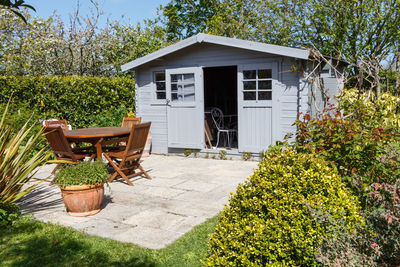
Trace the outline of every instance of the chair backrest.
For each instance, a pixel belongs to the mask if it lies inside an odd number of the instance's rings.
[[[48,142],[50,146],[57,158],[69,158],[73,160],[74,160],[73,153],[69,143],[64,135],[63,130],[60,126],[46,126],[48,127],[44,127],[44,133]]]
[[[45,126],[55,126],[55,127],[59,126],[63,129],[61,130],[69,130],[68,125],[66,120],[53,120],[55,121],[50,120],[46,120],[45,122]]]
[[[126,147],[128,154],[135,153],[142,153],[146,144],[147,138],[150,130],[151,122],[147,122],[145,123],[137,124],[133,126],[132,127],[128,141]]]
[[[224,116],[222,111],[218,108],[212,108],[211,111],[211,116],[214,123],[217,129],[219,130],[224,128]]]
[[[134,125],[142,123],[141,122],[141,117],[132,118],[130,117],[124,117],[122,121],[122,123],[121,127],[125,127],[130,128]]]

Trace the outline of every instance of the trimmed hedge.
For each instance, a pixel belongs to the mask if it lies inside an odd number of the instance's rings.
[[[236,192],[222,212],[220,221],[210,239],[207,262],[208,266],[268,266],[272,265],[309,266],[316,264],[314,255],[318,246],[326,234],[326,230],[331,222],[320,223],[311,215],[315,210],[329,214],[334,218],[341,218],[346,222],[344,231],[351,230],[357,225],[364,225],[357,199],[348,190],[335,170],[329,167],[328,163],[312,154],[298,154],[291,148],[287,148],[283,152],[266,154],[255,173],[243,184],[239,185]]]
[[[51,76],[30,77],[26,76],[0,76],[0,103],[7,103],[12,94],[14,105],[28,105],[32,111],[37,110],[39,114],[45,116],[41,119],[48,119],[51,117],[61,119],[65,119],[75,128],[94,126],[106,126],[104,124],[111,124],[121,123],[120,118],[127,109],[131,109],[135,112],[135,97],[134,90],[135,84],[134,79],[126,77],[97,77],[69,76],[65,77]],[[116,122],[110,121],[104,122],[104,117],[111,121],[117,115]]]

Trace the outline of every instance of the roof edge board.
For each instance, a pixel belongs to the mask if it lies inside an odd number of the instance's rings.
[[[172,53],[176,51],[191,45],[197,43],[197,36],[193,36],[193,37],[188,38],[171,45],[151,53],[147,55],[134,60],[122,65],[121,68],[123,72],[144,64],[168,54]]]
[[[269,44],[251,41],[244,40],[225,37],[209,35],[205,35],[204,42],[229,46],[234,47],[262,52],[273,54],[282,55],[302,59],[308,59],[310,53],[307,49],[295,48]]]
[[[184,48],[197,43],[202,43],[204,42],[213,44],[222,45],[266,53],[285,56],[302,59],[308,59],[310,54],[308,50],[304,49],[294,48],[268,44],[250,41],[231,38],[200,33],[196,35],[178,42],[174,44],[161,49],[140,58],[136,59],[121,66],[122,71],[124,72],[137,67],[144,64],[161,57],[177,51]]]

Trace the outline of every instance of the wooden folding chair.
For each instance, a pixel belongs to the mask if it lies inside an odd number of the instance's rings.
[[[124,117],[122,121],[121,127],[125,127],[130,128],[134,125],[142,123],[141,122],[141,117],[132,118],[130,117]]]
[[[61,130],[69,130],[67,121],[65,120],[55,120],[53,121],[46,121],[44,122],[46,127],[50,126],[54,126],[55,127],[59,126],[63,129]]]
[[[92,160],[95,154],[87,150],[79,148],[72,148],[68,142],[65,136],[61,126],[48,126],[44,128],[44,133],[49,144],[57,160],[63,160],[75,162],[81,161],[88,157]],[[61,165],[57,163],[57,165],[52,172],[53,175],[59,167]]]
[[[125,141],[127,145],[125,146],[120,146],[118,151],[105,152],[104,155],[114,169],[115,171],[108,180],[111,182],[115,179],[121,177],[131,186],[134,184],[128,179],[136,176],[144,174],[147,179],[152,179],[140,164],[140,160],[142,156],[151,124],[151,122],[145,122],[147,123],[137,124],[133,125],[128,139],[126,138],[121,138],[110,141],[119,145],[121,141]],[[140,170],[139,172],[135,172],[136,168]],[[110,144],[109,140],[106,144]]]

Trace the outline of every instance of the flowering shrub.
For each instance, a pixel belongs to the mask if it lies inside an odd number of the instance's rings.
[[[298,120],[296,124],[298,128],[295,145],[298,152],[305,153],[314,152],[324,156],[326,160],[333,163],[338,169],[339,173],[356,194],[360,195],[364,207],[366,205],[367,191],[372,183],[379,182],[394,183],[400,176],[397,162],[386,157],[387,153],[387,147],[397,139],[389,130],[382,127],[376,127],[378,122],[368,112],[361,108],[355,109],[353,114],[349,117],[345,117],[339,112],[332,112],[334,116],[327,114],[323,114],[316,118],[311,118],[310,114],[305,114],[302,120]]]
[[[397,112],[400,106],[400,98],[391,94],[387,92],[383,93],[376,99],[373,93],[370,94],[366,92],[359,94],[357,89],[352,89],[350,90],[346,90],[339,98],[339,110],[342,110],[345,114],[349,114],[355,112],[360,109],[368,116],[372,117],[376,123],[376,127],[378,125],[385,128],[392,128],[392,130],[400,131],[400,116]]]
[[[208,261],[208,266],[262,266],[278,264],[295,266],[300,265],[311,265],[315,263],[314,255],[316,246],[321,242],[329,223],[322,224],[313,219],[309,211],[309,207],[328,213],[334,218],[342,218],[346,221],[342,231],[347,232],[359,225],[363,225],[363,220],[359,213],[360,209],[356,197],[352,196],[341,180],[335,169],[329,167],[327,162],[313,154],[300,154],[290,147],[280,152],[266,153],[264,158],[255,172],[244,184],[239,185],[236,192],[222,212],[220,221],[210,239]]]

